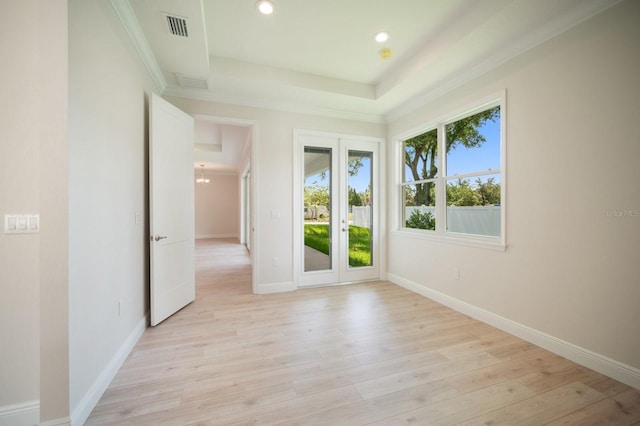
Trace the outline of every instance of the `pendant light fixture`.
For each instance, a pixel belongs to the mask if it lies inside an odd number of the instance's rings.
[[[204,177],[204,164],[201,164],[201,171],[200,178],[199,176],[196,180],[196,183],[199,183],[206,184],[210,182],[210,179]]]

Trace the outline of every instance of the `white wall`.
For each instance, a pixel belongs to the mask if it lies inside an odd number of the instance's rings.
[[[209,184],[195,184],[195,232],[196,238],[222,238],[239,237],[240,227],[240,182],[238,176],[234,174],[214,174],[210,172],[205,174],[210,180]],[[199,176],[201,172],[197,171],[195,177]]]
[[[40,272],[40,422],[65,422],[69,416],[69,286],[69,251],[69,217],[68,202],[69,198],[68,145],[68,54],[67,11],[68,5],[66,0],[38,2],[39,13],[40,61],[38,65],[40,130],[39,170],[41,227],[39,256]]]
[[[591,351],[606,364],[606,357],[612,359],[619,371],[629,368],[630,376],[640,384],[640,262],[640,147],[637,123],[640,116],[640,46],[640,2],[626,1],[427,105],[417,111],[389,124],[389,138],[455,110],[502,89],[507,90],[507,250],[500,252],[421,239],[400,232],[390,232],[388,270],[392,279],[417,289],[429,289],[449,300],[462,302],[577,346],[586,354]],[[639,217],[617,217],[604,215],[603,210],[637,210]],[[453,280],[452,268],[460,268],[460,281]],[[391,223],[389,229],[397,229],[398,223]],[[394,150],[389,146],[389,159]]]
[[[293,173],[293,132],[295,128],[365,136],[384,137],[385,125],[311,116],[306,115],[235,106],[170,97],[169,101],[188,113],[249,120],[255,122],[254,157],[251,164],[251,172],[254,185],[251,190],[257,195],[257,216],[253,218],[256,230],[252,246],[254,257],[254,273],[259,293],[280,290],[289,290],[295,288],[293,281],[293,207],[292,203]],[[271,219],[271,213],[273,209],[280,210],[280,219]],[[272,259],[275,255],[280,259],[279,266],[272,266]]]
[[[38,176],[39,154],[39,113],[33,108],[38,106],[38,87],[32,83],[38,80],[39,45],[37,29],[37,1],[20,2],[12,2],[3,12],[15,17],[4,26],[0,26],[0,49],[4,64],[0,69],[0,83],[2,91],[0,98],[0,126],[3,134],[0,146],[0,201],[0,213],[4,224],[4,213],[39,213],[39,187]],[[38,359],[39,331],[39,235],[6,235],[3,231],[0,235],[0,263],[2,296],[0,300],[0,340],[2,344],[2,364],[0,368],[0,407],[39,400],[39,363]],[[23,33],[22,37],[12,36],[18,33]]]
[[[66,108],[67,70],[66,0],[44,2],[24,0],[3,2],[3,15],[12,17],[0,29],[0,52],[3,62],[0,72],[0,127],[3,131],[0,152],[0,215],[11,213],[40,213],[41,233],[28,235],[8,235],[0,233],[0,349],[0,424],[20,425],[68,418],[67,297],[67,177],[66,166],[67,112]]]
[[[137,58],[130,41],[108,2],[97,0],[70,0],[69,5],[69,172],[70,264],[69,281],[70,406],[73,420],[85,417],[109,381],[108,375],[118,367],[114,362],[127,355],[127,349],[144,329],[145,315],[148,310],[147,173],[147,119],[148,101],[152,88],[147,73]],[[137,213],[144,220],[136,224]]]
[[[146,220],[146,98],[152,87],[107,1],[77,0],[69,1],[69,116],[67,120],[66,0],[3,2],[3,14],[13,17],[0,29],[0,51],[4,60],[0,72],[0,122],[3,133],[0,155],[0,213],[40,212],[43,229],[39,235],[8,236],[0,232],[0,339],[3,348],[0,369],[0,415],[15,407],[46,421],[79,416],[99,388],[104,374],[136,335],[147,311],[146,224],[135,224],[135,214],[142,212]],[[389,272],[396,278],[490,312],[602,355],[637,371],[640,367],[640,326],[638,321],[640,229],[638,217],[603,216],[603,210],[639,209],[640,146],[634,125],[640,115],[640,87],[637,83],[640,3],[627,0],[609,11],[413,113],[389,124],[390,136],[465,105],[496,90],[508,89],[508,162],[507,249],[504,253],[427,241],[392,232],[389,238]],[[292,130],[296,128],[382,137],[386,126],[176,99],[172,102],[189,112],[254,120],[257,124],[256,155],[252,173],[256,182],[259,243],[256,267],[260,289],[266,291],[292,281]],[[452,267],[461,267],[461,281],[452,280]],[[271,209],[281,210],[280,220],[271,219]],[[282,260],[278,268],[270,264],[274,254]],[[69,150],[64,139],[69,122]]]

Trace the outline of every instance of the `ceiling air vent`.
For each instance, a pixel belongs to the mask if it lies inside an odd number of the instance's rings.
[[[202,89],[208,89],[208,81],[204,78],[192,77],[179,73],[175,73],[180,86],[189,88]]]
[[[174,15],[164,14],[168,28],[170,34],[181,37],[189,37],[187,23],[187,19],[182,17],[176,16]]]

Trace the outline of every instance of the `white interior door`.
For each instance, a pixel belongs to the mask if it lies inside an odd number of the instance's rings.
[[[374,141],[319,134],[301,134],[296,137],[298,163],[297,184],[297,212],[295,242],[296,240],[298,280],[299,286],[310,286],[376,280],[380,275],[378,208],[379,203],[378,176],[378,142]]]
[[[193,169],[193,139],[194,123],[193,118],[156,95],[152,95],[150,111],[150,158],[149,162],[150,212],[150,303],[151,325],[155,326],[194,300],[195,296],[194,196]]]

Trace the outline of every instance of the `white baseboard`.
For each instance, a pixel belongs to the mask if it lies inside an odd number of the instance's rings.
[[[292,282],[282,282],[284,283],[259,284],[256,289],[256,294],[265,294],[285,292],[293,291],[297,289],[296,285]]]
[[[602,355],[508,319],[419,284],[389,273],[386,278],[391,282],[412,291],[497,328],[550,351],[586,367],[640,390],[640,370]]]
[[[31,426],[39,424],[39,400],[35,400],[22,403],[3,406],[0,406],[0,426]]]
[[[71,424],[71,420],[68,416],[67,418],[55,419],[40,423],[39,424],[38,426],[70,426]]]
[[[237,234],[203,234],[201,235],[197,235],[196,234],[195,239],[222,239],[235,238],[239,239],[239,235]]]
[[[94,382],[89,390],[77,405],[71,412],[71,424],[75,426],[83,425],[121,367],[135,345],[146,329],[148,322],[147,315],[139,322],[102,372]]]

